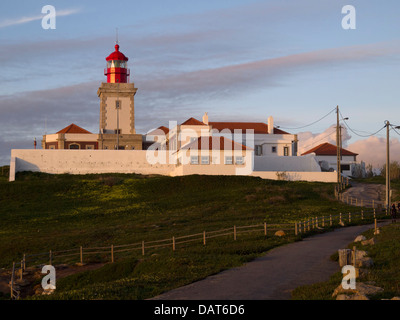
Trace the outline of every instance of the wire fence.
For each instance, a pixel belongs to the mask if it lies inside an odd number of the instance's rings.
[[[81,265],[88,261],[88,257],[95,256],[103,262],[109,262],[114,263],[117,253],[120,257],[124,253],[144,256],[149,252],[156,250],[169,248],[169,250],[174,251],[179,247],[183,247],[187,245],[201,245],[206,246],[211,239],[220,238],[224,237],[231,241],[236,241],[240,235],[253,233],[254,234],[262,235],[266,238],[281,230],[291,235],[304,237],[317,230],[333,227],[342,226],[375,220],[375,226],[378,217],[383,217],[388,214],[382,211],[378,214],[377,210],[375,208],[354,213],[340,213],[336,215],[329,215],[313,217],[302,221],[297,221],[293,223],[265,223],[251,225],[239,226],[234,226],[222,229],[180,236],[174,236],[159,240],[142,241],[128,244],[100,246],[96,247],[84,247],[82,246],[65,250],[50,251],[33,254],[28,254],[24,253],[19,263],[13,263],[11,274],[10,288],[11,290],[11,299],[19,299],[20,295],[20,290],[19,285],[23,280],[23,275],[28,265],[35,266],[42,264],[46,264],[53,265],[56,260],[59,263],[77,263]]]

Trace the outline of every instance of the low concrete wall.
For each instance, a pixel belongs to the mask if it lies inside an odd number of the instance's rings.
[[[280,171],[282,172],[276,171],[255,171],[250,175],[260,177],[264,179],[279,180],[298,181],[321,182],[335,183],[337,180],[337,173],[335,172],[290,172]]]
[[[300,157],[296,156],[292,157],[278,156],[254,156],[254,171],[275,171],[306,172],[320,172],[321,170],[319,165],[316,160],[315,156],[309,155],[311,156],[305,156]]]
[[[13,168],[10,167],[10,181],[14,181],[16,172],[26,171],[41,172],[56,174],[61,174],[65,173],[74,174],[118,173],[156,174],[167,175],[175,168],[175,165],[163,164],[150,164],[147,158],[147,154],[145,150],[11,150],[11,164]]]
[[[27,171],[51,173],[52,174],[61,174],[65,173],[74,174],[122,173],[153,174],[178,176],[183,175],[197,174],[214,175],[247,175],[260,177],[264,179],[300,181],[309,181],[336,182],[337,177],[335,172],[331,172],[279,171],[253,171],[252,162],[252,156],[245,160],[247,165],[226,165],[222,164],[216,165],[194,165],[176,166],[173,164],[168,164],[168,152],[162,151],[156,154],[156,158],[148,158],[153,154],[144,150],[27,150],[11,150],[10,175],[9,180],[14,182],[16,172]],[[280,160],[287,157],[280,157],[276,160]]]

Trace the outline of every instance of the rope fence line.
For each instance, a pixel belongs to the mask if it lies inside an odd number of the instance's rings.
[[[374,219],[376,228],[377,216],[382,217],[388,214],[382,210],[378,215],[376,208],[369,210],[364,210],[354,213],[340,213],[336,215],[322,216],[312,217],[307,220],[299,221],[292,223],[281,223],[277,224],[267,223],[244,226],[238,226],[234,225],[233,227],[199,233],[192,234],[158,240],[145,241],[129,244],[113,245],[97,247],[81,247],[71,249],[54,251],[50,250],[47,252],[32,254],[24,254],[20,263],[13,263],[10,285],[11,293],[11,299],[19,299],[20,293],[18,283],[15,276],[16,269],[19,265],[20,275],[20,281],[23,281],[23,274],[27,267],[27,262],[33,263],[43,264],[46,255],[48,264],[52,265],[55,259],[70,257],[76,257],[82,266],[84,263],[84,256],[97,255],[106,255],[110,257],[106,260],[114,263],[116,253],[135,251],[144,256],[148,249],[170,248],[175,251],[177,245],[195,242],[206,246],[207,240],[220,237],[229,237],[235,241],[238,235],[248,233],[256,233],[263,234],[265,238],[273,232],[281,230],[299,236],[303,236],[318,229],[348,224],[353,224],[356,220],[360,221]]]

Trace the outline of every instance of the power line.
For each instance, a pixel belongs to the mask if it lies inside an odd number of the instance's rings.
[[[399,136],[400,134],[396,129],[397,126],[395,126],[391,124],[389,125],[393,128],[391,129],[394,130]]]
[[[307,125],[295,128],[292,128],[279,126],[280,128],[294,130],[301,129],[312,125],[322,120],[328,116],[334,111],[337,109],[335,108],[333,109],[327,114],[321,118]]]
[[[378,133],[383,130],[386,126],[385,124],[382,128],[375,132],[371,134],[365,135],[361,135],[359,134],[354,130],[348,126],[348,125],[344,119],[343,115],[341,113],[339,109],[339,113],[346,127],[352,132],[358,136],[363,137],[368,137],[376,135]]]

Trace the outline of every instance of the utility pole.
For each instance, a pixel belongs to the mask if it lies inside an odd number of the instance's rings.
[[[390,187],[390,159],[389,142],[390,144],[389,135],[389,130],[390,122],[387,120],[385,121],[386,125],[387,132],[386,151],[386,203],[387,213],[390,213],[391,204]]]
[[[119,129],[119,110],[121,106],[120,107],[119,94],[119,81],[117,78],[117,98],[116,102],[117,116],[117,150],[119,150]]]
[[[340,132],[339,123],[339,108],[337,105],[336,109],[337,117],[336,135],[337,153],[337,179],[338,187],[340,190],[341,174],[340,153],[340,139],[341,141],[339,130]]]

